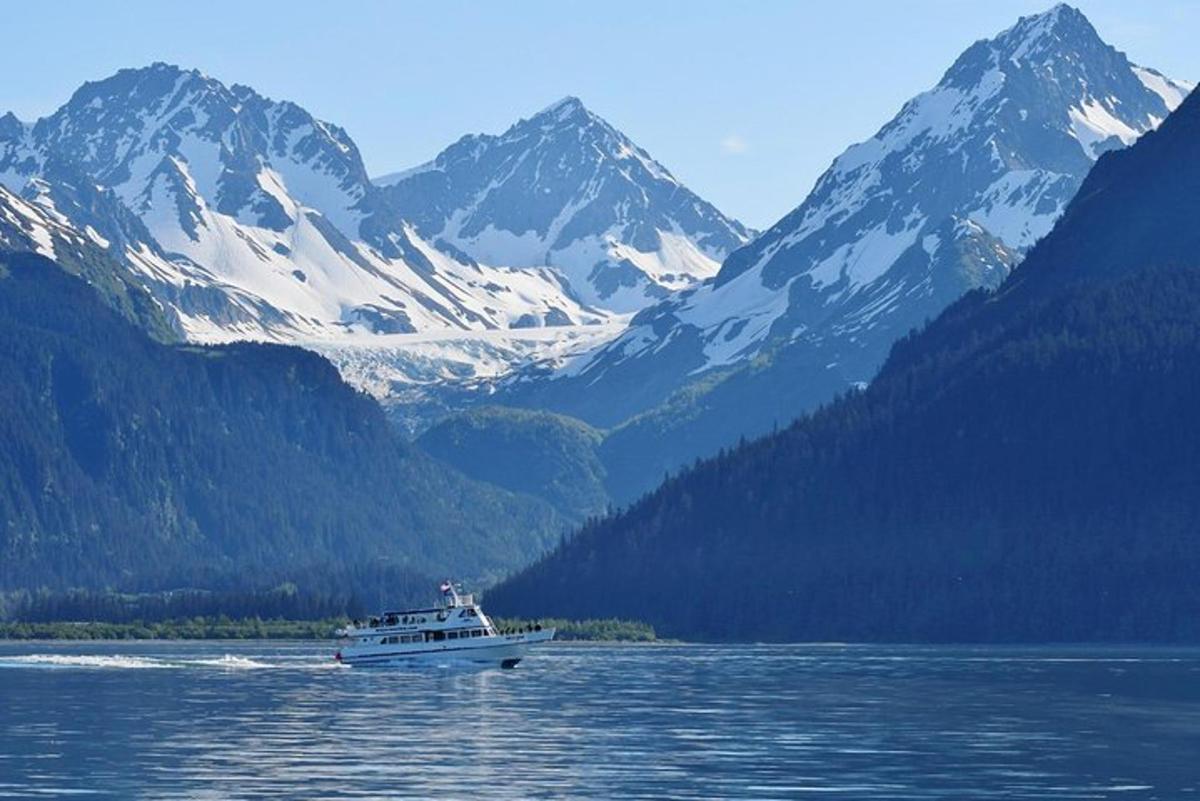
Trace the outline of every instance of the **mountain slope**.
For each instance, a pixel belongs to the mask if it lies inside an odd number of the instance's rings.
[[[565,98],[499,135],[466,135],[426,165],[376,181],[387,188],[387,199],[430,240],[444,240],[482,262],[510,266],[551,265],[564,274],[575,296],[592,306],[622,312],[637,310],[675,290],[688,287],[715,274],[723,258],[748,240],[750,232],[684,187],[665,167],[573,97]]]
[[[554,370],[527,371],[506,382],[492,402],[551,409],[612,429],[602,450],[615,503],[629,502],[658,483],[663,475],[747,438],[765,434],[872,378],[894,341],[931,318],[968,289],[996,287],[1060,213],[1099,153],[1122,146],[1158,123],[1188,88],[1135,65],[1102,41],[1081,13],[1060,5],[966,50],[935,88],[913,100],[871,140],[851,148],[836,161],[802,205],[752,243],[729,257],[715,281],[640,312],[623,336]]]
[[[90,226],[83,234],[39,204],[26,201],[16,196],[0,185],[0,251],[34,252],[54,260],[63,269],[86,280],[110,307],[157,339],[171,342],[179,337],[178,320],[146,291],[135,273],[107,252],[107,241]]]
[[[870,140],[850,148],[835,161],[803,203],[765,233],[727,259],[715,281],[642,311],[620,338],[552,373],[524,375],[503,393],[505,403],[546,407],[607,427],[654,408],[698,376],[748,368],[757,356],[782,364],[769,383],[788,395],[759,415],[755,406],[735,409],[750,424],[742,433],[762,433],[778,419],[775,410],[796,403],[781,422],[874,375],[892,342],[972,288],[998,286],[1029,247],[1051,227],[1100,153],[1128,144],[1164,119],[1190,88],[1134,64],[1100,38],[1080,11],[1061,5],[967,49],[934,88],[911,101]],[[734,415],[735,407],[716,402],[714,415]],[[780,357],[785,348],[804,352]]]
[[[425,452],[448,463],[467,476],[516,492],[539,497],[549,502],[565,517],[579,523],[590,516],[604,514],[610,499],[605,488],[606,472],[598,453],[603,434],[575,420],[543,412],[492,407],[483,407],[449,417],[423,433],[415,442]]]
[[[149,289],[177,311],[190,338],[201,342],[261,338],[289,341],[340,341],[368,335],[438,330],[474,330],[597,322],[604,318],[567,297],[559,277],[544,269],[513,271],[491,268],[422,240],[382,200],[367,177],[360,154],[345,130],[318,120],[294,103],[272,101],[243,86],[227,86],[198,72],[159,63],[82,86],[56,113],[29,126],[12,119],[0,128],[0,182],[29,197],[38,181],[56,190],[39,198],[82,230],[81,208],[63,198],[58,188],[84,180],[110,191],[142,226],[117,242],[115,255],[141,271]]]
[[[158,589],[171,587],[270,586],[298,575],[344,575],[391,566],[408,573],[465,575],[484,581],[529,559],[559,536],[560,520],[545,503],[478,485],[397,439],[376,403],[343,383],[327,360],[297,348],[253,344],[207,347],[156,344],[100,302],[91,288],[35,253],[1,253],[0,262],[0,440],[0,589],[51,587]]]
[[[920,333],[900,342],[873,385],[778,433],[709,462],[671,481],[626,512],[586,529],[544,561],[489,594],[489,607],[502,614],[641,617],[669,635],[734,639],[1040,640],[1200,640],[1200,594],[1193,576],[1200,565],[1200,459],[1193,444],[1200,439],[1200,256],[1193,227],[1177,225],[1200,211],[1200,98],[1190,97],[1163,126],[1128,150],[1104,155],[1057,226],[998,292],[971,292]],[[671,603],[684,593],[696,603]]]
[[[552,361],[616,335],[616,315],[715,273],[720,260],[747,239],[746,231],[690,192],[632,142],[572,99],[517,125],[503,135],[466,137],[429,165],[383,187],[369,181],[361,156],[349,134],[291,102],[271,100],[242,85],[229,86],[197,71],[159,63],[85,84],[56,113],[29,125],[8,114],[0,119],[0,184],[94,238],[137,277],[191,341],[214,343],[249,339],[298,343],[320,349],[353,379],[382,397],[401,397],[493,379],[529,362]]]

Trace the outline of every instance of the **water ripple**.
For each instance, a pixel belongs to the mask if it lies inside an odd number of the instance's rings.
[[[256,798],[723,798],[988,799],[1181,798],[1200,792],[1194,757],[1200,750],[1200,651],[1163,649],[1010,649],[825,646],[550,646],[511,672],[460,667],[391,670],[338,669],[323,646],[280,643],[69,644],[40,646],[12,643],[0,646],[0,798],[83,795],[105,798],[203,799]]]

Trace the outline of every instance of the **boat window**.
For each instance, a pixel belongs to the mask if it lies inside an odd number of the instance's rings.
[[[471,636],[473,637],[477,637],[482,636],[483,632],[480,630],[476,629],[471,632]]]
[[[445,632],[439,631],[431,632],[432,639],[436,641],[441,641],[445,639]]]

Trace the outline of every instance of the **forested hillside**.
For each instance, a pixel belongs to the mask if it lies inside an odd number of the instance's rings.
[[[249,344],[207,348],[155,343],[102,303],[90,287],[38,255],[9,253],[0,255],[0,448],[0,589],[79,586],[145,590],[171,586],[265,588],[294,576],[347,575],[347,571],[394,569],[483,580],[521,564],[560,536],[560,519],[547,504],[477,484],[397,439],[375,401],[345,385],[327,360],[297,348]]]
[[[604,485],[607,473],[597,452],[604,434],[580,421],[548,412],[498,407],[485,407],[448,418],[420,436],[416,442],[426,453],[444,460],[468,476],[517,492],[544,498],[566,517],[581,523],[586,516],[604,514],[610,500]]]
[[[559,551],[488,594],[495,614],[640,617],[667,636],[737,639],[1006,640],[1200,640],[1200,396],[1200,256],[1193,224],[1200,206],[1200,99],[1192,97],[1161,128],[1127,151],[1104,155],[1062,220],[999,291],[971,293],[923,331],[899,343],[876,381],[781,432],[713,459],[674,479],[628,511],[586,528]]]

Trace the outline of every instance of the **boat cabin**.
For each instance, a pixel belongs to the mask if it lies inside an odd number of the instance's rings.
[[[339,633],[355,645],[408,645],[420,643],[466,640],[497,636],[498,633],[492,623],[476,604],[472,594],[460,595],[452,585],[443,584],[443,600],[441,605],[432,608],[385,612],[364,622],[356,621]]]

